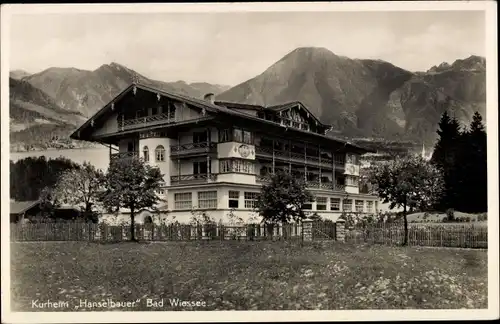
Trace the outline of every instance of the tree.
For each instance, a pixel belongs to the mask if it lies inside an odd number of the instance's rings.
[[[441,172],[436,167],[419,157],[408,157],[380,164],[374,167],[370,175],[371,182],[374,186],[375,190],[382,199],[384,203],[390,203],[390,209],[397,207],[403,207],[404,228],[405,234],[403,245],[407,245],[408,237],[408,226],[407,215],[408,207],[415,207],[423,210],[430,207],[438,201],[443,194],[444,186]]]
[[[457,119],[448,115],[447,110],[443,114],[439,123],[437,132],[439,136],[431,160],[432,163],[442,171],[445,187],[445,191],[442,197],[436,204],[437,209],[444,210],[455,207],[459,201],[458,197],[461,184],[458,176],[458,164],[459,157],[463,148],[462,143],[462,135],[459,123]]]
[[[56,198],[54,194],[52,189],[48,187],[46,187],[41,190],[39,198],[40,204],[40,211],[42,219],[52,219],[53,217],[54,209],[60,206],[60,203]]]
[[[82,167],[77,169],[70,169],[63,172],[60,177],[54,189],[54,194],[60,202],[80,207],[85,219],[97,222],[97,216],[93,208],[99,201],[100,195],[104,189],[103,187],[104,181],[104,173],[93,166],[90,163],[84,162]]]
[[[487,174],[487,138],[485,128],[483,124],[481,116],[477,111],[473,116],[469,130],[464,133],[460,142],[462,146],[457,164],[458,171],[455,176],[460,179],[460,190],[458,202],[458,207],[461,211],[468,212],[483,212],[487,211],[487,187],[488,183]]]
[[[288,173],[280,171],[271,176],[270,183],[263,186],[260,194],[258,198],[256,209],[265,223],[276,223],[278,222],[287,223],[292,220],[297,221],[302,220],[307,217],[302,208],[304,204],[312,202],[314,198],[311,193],[307,190],[304,182]]]
[[[107,209],[114,209],[125,208],[130,210],[130,222],[131,240],[136,242],[135,233],[135,212],[144,208],[154,208],[161,199],[157,196],[156,192],[161,186],[163,182],[163,176],[158,167],[153,167],[138,158],[121,159],[112,160],[107,173],[104,178],[104,183],[105,189],[100,198],[100,200]]]
[[[39,157],[28,157],[15,162],[11,161],[10,166],[10,197],[18,201],[24,201],[35,200],[39,198],[42,190],[47,187],[52,189],[56,183],[59,176],[63,171],[80,168],[78,164],[66,158],[61,157],[54,159],[46,159],[44,155]]]

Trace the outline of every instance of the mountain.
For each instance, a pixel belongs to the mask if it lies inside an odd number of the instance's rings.
[[[218,100],[264,105],[278,104],[289,101],[302,101],[324,123],[333,125],[332,135],[347,139],[363,138],[363,142],[372,141],[374,145],[384,145],[385,141],[397,141],[414,142],[417,148],[421,148],[422,143],[431,148],[436,137],[436,127],[442,113],[447,110],[465,125],[469,123],[474,112],[479,111],[485,118],[486,106],[486,63],[483,57],[473,56],[450,63],[444,62],[424,72],[411,72],[381,60],[353,59],[337,55],[325,48],[303,47],[291,52],[257,76],[234,87],[206,83],[164,82],[150,79],[122,65],[115,63],[103,65],[93,71],[70,68],[53,67],[36,74],[26,75],[17,71],[11,71],[10,85],[11,139],[19,144],[44,142],[48,138],[58,137],[63,138],[130,84],[136,78],[145,84],[169,91],[200,98],[207,93],[215,93]]]
[[[16,147],[20,146],[23,147],[43,143],[48,143],[53,142],[56,138],[64,136],[86,120],[84,116],[80,114],[67,111],[58,106],[52,98],[47,94],[24,80],[17,80],[13,78],[9,78],[9,96],[10,138],[11,146]]]
[[[61,68],[53,67],[32,75],[26,74],[20,79],[21,73],[17,70],[11,72],[10,85],[10,130],[11,150],[22,150],[28,147],[43,149],[49,147],[74,147],[88,144],[69,140],[68,135],[99,109],[111,100],[133,82],[134,78],[138,78],[141,83],[173,92],[201,98],[205,93],[212,93],[217,94],[230,88],[229,86],[208,84],[201,82],[189,84],[183,81],[171,82],[163,82],[150,79],[126,67],[116,63],[103,65],[94,71],[83,70],[74,68]]]
[[[449,109],[464,123],[469,123],[473,112],[477,110],[485,116],[485,58],[474,56],[456,61],[452,64],[444,63],[425,72],[411,72],[380,60],[352,59],[336,55],[326,48],[304,47],[292,51],[259,75],[236,86],[217,96],[217,100],[234,101],[251,104],[270,105],[297,100],[302,102],[325,123],[333,125],[334,133],[350,137],[380,137],[388,139],[410,140],[431,145],[435,139],[437,122],[445,109]]]
[[[15,80],[20,80],[25,77],[30,75],[31,74],[23,70],[17,69],[19,70],[14,70],[10,72],[10,78],[17,79]]]
[[[150,79],[122,65],[115,63],[103,65],[93,71],[74,69],[76,68],[50,68],[38,73],[32,75],[24,79],[31,84],[45,92],[62,108],[89,117],[111,100],[133,82],[135,76],[143,83],[165,90],[196,97],[201,97],[207,92],[219,93],[229,88],[228,86],[213,85],[206,83],[197,83],[189,84],[183,81],[171,82],[163,82]]]

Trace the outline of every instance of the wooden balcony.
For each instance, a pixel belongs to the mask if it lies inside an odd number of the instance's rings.
[[[307,181],[305,186],[309,189],[314,189],[331,190],[335,191],[344,192],[345,190],[345,185],[337,184],[335,185],[331,182],[324,182],[320,183],[319,181]],[[266,175],[256,175],[256,182],[260,184],[270,183],[270,177]]]
[[[118,152],[120,153],[115,153],[111,154],[110,158],[111,162],[112,160],[121,159],[125,159],[138,158],[139,156],[139,152]]]
[[[118,131],[122,131],[145,127],[146,126],[153,126],[171,123],[173,123],[176,121],[175,116],[175,112],[168,113],[164,113],[132,119],[118,120]]]
[[[171,145],[170,152],[171,157],[174,158],[193,156],[198,154],[215,153],[217,150],[217,143],[213,142],[202,142],[200,143],[193,143],[177,145]]]
[[[271,159],[274,157],[275,160],[287,162],[300,163],[302,164],[305,163],[309,165],[326,167],[327,168],[332,168],[333,164],[331,159],[323,158],[316,156],[307,156],[303,153],[290,152],[286,151],[279,150],[268,147],[256,146],[256,154],[257,158],[264,158]],[[343,156],[336,156],[335,159],[335,164],[336,168],[345,168],[345,160]]]
[[[171,185],[192,184],[200,184],[204,183],[215,182],[217,179],[217,174],[210,173],[212,174],[194,174],[182,175],[172,176],[170,177]]]

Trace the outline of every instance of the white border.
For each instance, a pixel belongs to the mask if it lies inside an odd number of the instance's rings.
[[[121,13],[204,12],[279,11],[376,11],[481,10],[487,13],[486,23],[487,103],[488,162],[488,201],[489,205],[488,220],[489,237],[488,246],[488,282],[489,286],[487,310],[367,310],[345,311],[248,311],[144,312],[40,313],[11,313],[9,300],[10,272],[9,259],[10,253],[9,224],[8,217],[2,216],[2,294],[2,321],[8,323],[45,323],[62,322],[71,323],[86,322],[90,323],[101,322],[117,323],[122,322],[186,322],[269,321],[272,317],[273,321],[320,321],[389,320],[492,319],[499,318],[498,249],[498,167],[498,118],[497,31],[496,2],[492,1],[410,1],[402,2],[284,3],[254,3],[156,4],[61,4],[32,5],[20,4],[1,5],[1,115],[1,146],[2,194],[1,215],[8,215],[9,187],[9,130],[8,117],[9,105],[8,94],[10,17],[15,14],[80,13]]]

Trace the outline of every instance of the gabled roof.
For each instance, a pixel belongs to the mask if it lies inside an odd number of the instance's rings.
[[[233,106],[249,107],[268,109],[274,111],[278,111],[296,106],[300,104],[319,124],[326,128],[330,126],[321,123],[314,114],[311,113],[301,102],[297,101],[268,107],[264,107],[257,105],[251,105],[234,103],[217,101],[213,103],[203,99],[198,99],[179,94],[174,93],[139,83],[133,83],[119,94],[112,100],[90,118],[71,135],[70,138],[79,139],[78,133],[91,125],[91,121],[99,118],[111,110],[112,103],[120,99],[135,88],[158,94],[165,97],[176,100],[183,101],[201,109],[205,109],[208,113],[217,114],[221,113],[227,115],[255,121],[275,126],[280,126],[275,122],[271,121],[254,116],[235,109],[228,108],[226,105]],[[337,139],[325,135],[317,134],[313,135],[343,144],[349,147],[360,150],[370,152],[371,150]],[[310,135],[310,132],[303,130],[290,128],[290,130]]]
[[[257,110],[263,110],[266,108],[265,107],[260,105],[246,104],[232,102],[220,101],[215,101],[215,104],[219,106],[224,106],[228,108],[242,109]]]
[[[34,207],[35,206],[40,203],[40,200],[35,200],[33,201],[11,201],[10,204],[10,214],[21,214]]]
[[[103,115],[107,113],[111,110],[111,105],[123,97],[135,88],[156,93],[162,96],[172,99],[186,102],[196,107],[207,110],[207,112],[216,113],[220,111],[225,111],[230,109],[213,104],[206,100],[198,99],[167,91],[142,84],[138,82],[137,83],[133,83],[125,89],[114,98],[111,101],[98,111],[74,132],[70,136],[69,138],[78,139],[78,133],[83,130],[87,128],[91,124],[92,120],[96,121],[95,120]]]
[[[320,121],[302,102],[298,101],[292,101],[294,102],[290,102],[278,105],[275,105],[267,107],[267,109],[272,110],[278,112],[292,108],[300,105],[302,110],[303,108],[318,124],[323,126],[328,127],[328,125],[326,125],[320,122]]]

